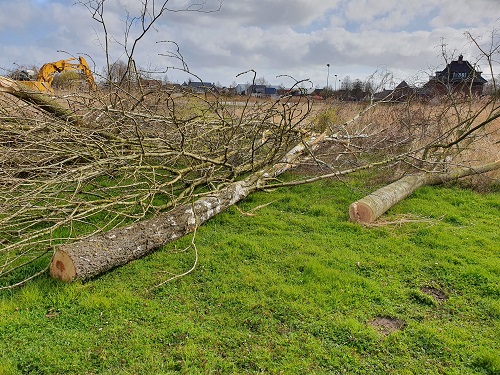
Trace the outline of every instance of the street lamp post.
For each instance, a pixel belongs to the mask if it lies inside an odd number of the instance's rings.
[[[329,85],[329,69],[330,65],[331,64],[327,63],[327,82],[326,87],[328,91]]]
[[[336,90],[336,86],[337,78],[337,74],[335,74],[335,86],[334,84],[335,88],[335,92]]]

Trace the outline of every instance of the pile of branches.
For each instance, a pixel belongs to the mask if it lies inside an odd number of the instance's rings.
[[[27,265],[32,275],[49,263],[54,245],[91,235],[146,218],[220,189],[230,183],[267,165],[272,165],[301,140],[312,104],[307,100],[287,97],[272,101],[256,101],[249,98],[239,102],[228,102],[214,96],[164,90],[130,92],[118,89],[94,95],[74,94],[56,97],[52,105],[71,109],[73,116],[55,116],[39,106],[33,106],[13,96],[0,95],[0,279],[11,285],[21,269],[24,278]]]
[[[0,287],[10,287],[24,282],[46,270],[56,247],[148,218],[222,190],[232,183],[277,163],[300,143],[307,152],[306,138],[316,133],[326,140],[319,152],[310,152],[303,163],[315,166],[314,176],[298,177],[295,181],[283,183],[270,176],[259,188],[271,188],[309,182],[325,178],[335,178],[365,169],[385,168],[390,180],[418,171],[441,173],[452,167],[477,164],[471,152],[478,144],[491,145],[498,140],[500,109],[495,96],[481,101],[471,98],[448,98],[435,105],[412,100],[402,103],[381,102],[354,106],[320,104],[320,111],[313,110],[313,104],[308,98],[287,96],[274,100],[258,100],[248,97],[236,101],[210,94],[197,95],[191,92],[164,88],[146,91],[138,87],[132,90],[118,87],[92,94],[70,93],[49,98],[33,92],[0,96]]]

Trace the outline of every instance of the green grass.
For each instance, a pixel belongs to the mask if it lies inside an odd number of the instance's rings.
[[[244,212],[268,202],[273,203],[256,211],[256,216],[244,216],[233,207],[199,228],[196,237],[199,264],[193,273],[152,290],[147,290],[170,277],[170,273],[182,273],[192,266],[195,256],[194,249],[182,250],[189,246],[192,237],[185,238],[145,258],[131,263],[85,283],[65,284],[43,276],[22,288],[0,293],[0,374],[247,374],[254,373],[277,374],[500,374],[500,240],[498,226],[500,215],[499,193],[481,194],[455,187],[429,187],[420,189],[391,210],[384,218],[390,220],[405,214],[432,220],[371,228],[365,228],[348,222],[347,206],[368,191],[354,191],[337,182],[321,182],[315,184],[253,195],[239,205]],[[376,317],[396,318],[404,322],[404,328],[387,334],[369,324]],[[422,292],[421,287],[432,287],[445,293],[448,298],[440,302]]]

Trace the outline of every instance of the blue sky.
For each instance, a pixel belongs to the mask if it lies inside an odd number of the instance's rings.
[[[288,75],[298,80],[310,79],[315,87],[323,87],[326,83],[329,63],[330,82],[347,77],[364,79],[373,74],[380,75],[387,70],[393,73],[395,84],[404,79],[414,82],[424,80],[435,71],[444,67],[441,45],[445,45],[448,59],[456,58],[460,54],[486,71],[485,61],[479,60],[479,52],[463,34],[467,31],[479,38],[485,46],[491,39],[491,31],[500,29],[500,0],[223,0],[205,0],[202,12],[166,12],[138,44],[134,54],[137,66],[173,81],[182,82],[190,77],[186,74],[171,67],[181,67],[180,61],[168,56],[174,45],[160,41],[173,40],[178,44],[181,53],[191,72],[205,80],[228,85],[252,80],[252,74],[236,77],[238,73],[253,69],[270,83],[290,85],[293,80],[277,75]],[[19,66],[30,67],[80,54],[90,57],[96,72],[101,73],[105,63],[103,26],[94,20],[89,11],[82,3],[89,1],[43,0],[0,0],[0,42],[2,46],[0,57],[0,75]],[[132,26],[128,39],[124,37],[127,17],[140,15],[139,0],[105,0],[104,19],[110,42],[110,60],[114,61],[126,58],[124,46],[130,49],[132,41],[139,35],[140,29]],[[169,0],[166,5],[173,10],[182,10],[193,6],[194,0]],[[166,2],[155,0],[156,6]],[[500,72],[495,64],[496,74]]]

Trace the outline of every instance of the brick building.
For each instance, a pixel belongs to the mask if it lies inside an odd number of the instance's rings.
[[[456,61],[451,61],[446,68],[435,73],[424,86],[424,90],[427,96],[444,95],[454,93],[461,93],[465,95],[471,95],[478,96],[482,95],[484,84],[488,81],[481,76],[482,72],[478,71],[467,61],[463,60],[463,55],[460,55]]]

